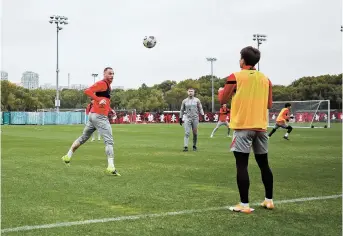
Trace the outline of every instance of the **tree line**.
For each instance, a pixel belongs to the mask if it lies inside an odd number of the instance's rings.
[[[134,109],[140,112],[148,111],[153,112],[158,112],[168,110],[172,111],[179,110],[182,100],[187,97],[187,87],[193,87],[196,91],[196,95],[201,101],[205,111],[211,111],[212,92],[211,91],[211,75],[203,76],[198,79],[189,79],[179,82],[168,80],[150,87],[143,83],[138,89],[127,89],[129,90],[115,89],[111,91],[111,106],[117,110]],[[342,74],[337,75],[323,75],[315,77],[303,77],[294,81],[289,86],[277,85],[273,85],[273,101],[292,101],[315,100],[331,100],[331,109],[342,109]],[[29,90],[14,84],[8,81],[1,81],[1,111],[34,111],[41,109],[54,108],[54,103],[56,91],[41,89]],[[81,90],[63,89],[60,94],[61,104],[61,109],[72,109],[85,108],[90,100]],[[217,99],[217,90],[225,84],[225,79],[214,77],[215,107],[218,111],[220,106]]]

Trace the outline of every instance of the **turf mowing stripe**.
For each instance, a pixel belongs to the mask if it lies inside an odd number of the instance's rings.
[[[11,232],[28,231],[38,229],[45,229],[61,227],[67,227],[77,225],[84,225],[89,224],[110,222],[119,221],[133,220],[137,220],[145,218],[153,218],[169,216],[189,214],[206,212],[207,211],[211,211],[224,210],[229,208],[229,206],[225,206],[221,207],[216,207],[203,209],[193,210],[185,210],[181,211],[160,213],[152,214],[147,214],[127,216],[123,216],[111,218],[96,219],[90,220],[67,222],[49,224],[29,226],[24,226],[13,228],[1,229],[1,233]],[[280,204],[291,203],[312,201],[317,200],[334,199],[341,198],[343,194],[337,195],[314,197],[302,198],[274,201],[275,204]],[[255,203],[250,206],[257,206],[261,203]]]

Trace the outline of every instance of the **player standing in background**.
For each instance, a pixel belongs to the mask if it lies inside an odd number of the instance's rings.
[[[110,106],[110,102],[111,84],[113,80],[114,73],[112,68],[108,67],[104,69],[104,79],[97,82],[89,88],[85,90],[85,94],[90,97],[94,100],[93,105],[90,111],[89,118],[81,136],[77,139],[74,142],[66,155],[61,158],[65,163],[69,165],[71,157],[76,150],[89,139],[93,132],[97,129],[100,133],[104,140],[105,146],[105,151],[107,156],[108,162],[108,166],[106,170],[109,173],[116,176],[120,176],[114,165],[114,159],[113,140],[112,129],[108,117],[109,111],[111,110]]]
[[[226,118],[227,118],[227,114],[229,113],[229,109],[228,109],[226,104],[222,104],[222,107],[220,109],[219,116],[219,120],[215,128],[212,132],[210,137],[212,138],[220,126],[224,125],[228,128],[228,132],[227,136],[230,137],[230,131],[229,124]]]
[[[254,209],[249,207],[249,188],[250,184],[248,170],[248,161],[250,152],[252,146],[255,156],[255,158],[260,169],[263,183],[265,188],[265,199],[261,205],[266,208],[270,209],[274,208],[273,199],[273,175],[268,163],[268,143],[267,126],[268,122],[267,117],[267,109],[272,108],[272,85],[269,79],[263,73],[256,71],[254,67],[260,60],[260,51],[250,46],[241,50],[240,66],[242,70],[232,74],[228,77],[224,89],[218,90],[218,99],[221,104],[227,103],[232,96],[230,115],[230,128],[234,130],[233,139],[231,146],[231,151],[233,151],[236,160],[237,178],[237,183],[240,195],[241,202],[235,206],[229,208],[232,211],[247,213],[251,213]]]
[[[193,88],[189,88],[188,91],[188,98],[187,98],[182,101],[179,119],[181,127],[183,122],[184,124],[185,133],[184,140],[184,147],[183,151],[186,152],[188,151],[188,145],[190,133],[191,128],[193,132],[193,151],[197,151],[197,136],[198,132],[199,116],[199,112],[204,117],[204,113],[201,102],[198,98],[194,97],[195,90]],[[185,113],[185,119],[182,118]]]
[[[114,119],[115,120],[117,116],[116,117],[116,113],[114,109],[112,109],[109,111],[108,118],[111,124],[111,119],[114,123]]]
[[[278,116],[276,120],[276,123],[274,127],[268,135],[270,137],[275,133],[278,128],[288,129],[287,130],[287,131],[283,138],[287,140],[289,140],[288,136],[291,132],[293,128],[289,125],[287,123],[291,117],[292,120],[294,117],[289,115],[291,107],[291,105],[290,103],[286,103],[285,106],[286,107],[282,109]]]
[[[91,109],[93,105],[94,100],[90,100],[92,101],[87,105],[86,111],[86,115],[89,115]],[[92,142],[95,141],[95,131],[92,135],[92,139],[91,140]],[[98,141],[102,140],[101,139],[100,133],[98,131]]]

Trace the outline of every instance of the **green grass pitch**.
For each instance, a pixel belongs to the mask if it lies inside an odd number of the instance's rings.
[[[115,139],[115,154],[116,166],[122,177],[107,176],[104,172],[107,166],[103,142],[88,142],[75,153],[70,167],[66,167],[61,160],[74,140],[80,135],[83,129],[83,125],[57,126],[2,126],[1,199],[2,230],[23,226],[29,226],[147,214],[199,210],[195,212],[149,218],[130,219],[101,223],[57,227],[24,231],[1,232],[5,235],[181,235],[338,235],[342,232],[341,220],[342,214],[342,198],[327,199],[276,204],[276,209],[270,211],[262,209],[255,205],[255,212],[249,215],[236,213],[223,209],[204,211],[212,207],[221,207],[236,204],[239,200],[235,177],[236,173],[233,154],[228,151],[232,138],[227,138],[225,128],[221,127],[212,139],[208,138],[215,124],[200,124],[199,131],[198,152],[182,153],[183,139],[183,128],[178,125],[156,125],[113,125],[113,132]],[[284,130],[278,130],[270,140],[269,160],[274,176],[274,201],[280,200],[337,195],[342,193],[342,126],[334,123],[331,129],[294,129],[290,136],[291,141],[282,140]],[[257,165],[252,154],[249,165],[250,181],[250,203],[257,203],[264,199],[264,191]]]

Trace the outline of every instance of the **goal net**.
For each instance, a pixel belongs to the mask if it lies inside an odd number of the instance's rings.
[[[36,114],[37,120],[36,119],[37,125],[66,125],[81,124],[85,124],[87,120],[85,109],[81,108],[82,109],[60,109],[57,113],[55,109],[51,108],[52,109],[41,109],[37,110]]]
[[[298,128],[330,128],[330,100],[310,100],[308,101],[277,101],[273,102],[272,109],[269,110],[268,118],[269,118],[268,126],[273,128],[276,122],[276,119],[280,112],[285,106],[286,102],[291,104],[290,114],[296,117],[288,123],[293,127]]]

